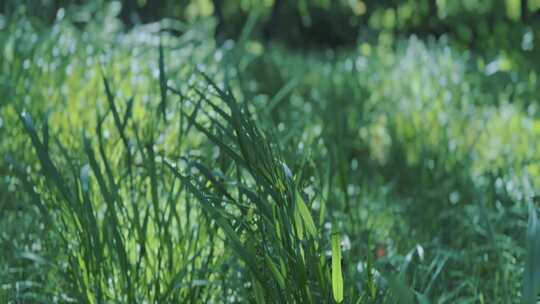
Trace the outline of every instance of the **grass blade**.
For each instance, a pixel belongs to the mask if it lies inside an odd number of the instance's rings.
[[[332,276],[332,288],[334,300],[338,303],[342,302],[344,297],[343,292],[343,276],[341,266],[341,245],[340,236],[337,232],[332,235],[332,270],[331,268]]]
[[[540,290],[540,225],[539,227],[536,211],[533,205],[531,203],[527,233],[527,254],[524,277],[522,304],[529,304],[536,303],[536,298]]]

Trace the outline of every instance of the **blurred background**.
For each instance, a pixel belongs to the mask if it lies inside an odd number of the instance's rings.
[[[109,6],[115,6],[117,16],[126,31],[139,24],[154,22],[167,18],[185,22],[189,22],[200,18],[214,16],[217,22],[216,35],[222,39],[232,39],[237,38],[249,15],[255,13],[259,16],[256,26],[256,36],[266,41],[276,39],[292,47],[302,48],[323,47],[334,48],[352,46],[359,42],[376,42],[382,34],[394,37],[407,37],[412,34],[425,38],[446,36],[454,42],[463,47],[476,48],[486,51],[497,49],[514,50],[519,46],[522,51],[534,51],[535,30],[540,21],[540,0],[496,0],[474,1],[457,0],[453,1],[439,0],[377,1],[343,0],[301,0],[297,1],[279,0],[254,1],[250,0],[228,1],[223,0],[163,1],[132,0],[116,1],[62,1],[50,0],[22,1],[4,0],[0,6],[1,14],[8,18],[24,5],[28,14],[50,25],[55,19],[60,8],[66,10],[66,16],[83,27],[89,20]]]

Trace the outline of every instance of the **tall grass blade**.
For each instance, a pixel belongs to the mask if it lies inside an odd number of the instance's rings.
[[[341,268],[341,244],[340,235],[337,233],[333,233],[331,242],[332,250],[332,266],[331,270],[332,278],[332,288],[334,300],[338,303],[341,303],[344,298],[343,288],[344,289],[342,269]]]

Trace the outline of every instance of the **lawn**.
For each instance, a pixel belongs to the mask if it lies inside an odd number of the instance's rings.
[[[260,17],[257,13],[248,14],[234,39],[221,41],[215,37],[216,18],[204,17],[183,21],[167,18],[126,28],[119,16],[119,1],[109,5],[96,1],[101,7],[81,26],[84,11],[58,10],[51,21],[44,21],[22,5],[0,17],[0,303],[535,303],[540,286],[540,228],[537,217],[540,176],[540,148],[539,69],[528,46],[511,45],[493,49],[490,35],[473,48],[458,36],[427,37],[381,31],[375,39],[366,39],[335,48],[320,47],[300,48],[284,39],[267,42],[260,38]]]

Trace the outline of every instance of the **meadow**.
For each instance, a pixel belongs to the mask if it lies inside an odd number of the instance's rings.
[[[92,18],[83,30],[61,11],[49,26],[36,21],[24,9],[0,20],[0,270],[0,303],[536,303],[540,282],[540,227],[537,219],[540,164],[537,154],[540,145],[539,72],[527,63],[527,56],[503,51],[494,55],[468,49],[445,38],[397,37],[381,34],[375,42],[360,42],[346,48],[301,50],[276,42],[270,46],[255,38],[257,14],[249,15],[236,39],[218,43],[214,37],[215,20],[205,18],[189,23],[166,19],[124,31],[113,7]]]

